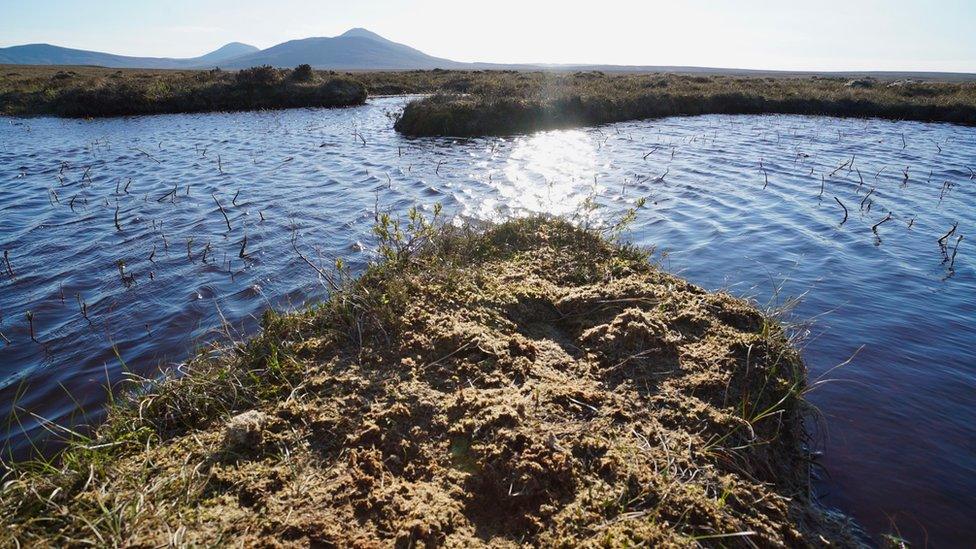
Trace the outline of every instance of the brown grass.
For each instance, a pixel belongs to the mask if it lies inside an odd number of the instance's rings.
[[[383,259],[357,280],[347,280],[329,302],[292,315],[267,315],[262,335],[219,356],[195,359],[183,377],[145,384],[130,402],[113,408],[109,420],[91,440],[76,439],[58,462],[16,464],[0,489],[0,545],[119,545],[451,546],[512,545],[788,546],[857,545],[848,521],[820,510],[811,500],[803,424],[804,368],[776,322],[740,299],[704,291],[649,265],[647,254],[558,220],[516,220],[482,231],[441,227],[413,214],[403,225],[383,215],[377,227]]]
[[[396,125],[397,131],[414,136],[446,135],[457,136],[502,135],[549,129],[595,125],[612,122],[680,115],[717,114],[802,114],[952,122],[962,124],[976,124],[976,83],[909,82],[869,79],[850,81],[842,78],[702,76],[672,74],[536,73],[497,72],[493,73],[452,73],[440,75],[435,96],[410,103]],[[392,75],[363,78],[372,87],[392,85],[398,80]]]
[[[53,115],[71,117],[94,117],[170,113],[248,110],[297,107],[338,107],[362,104],[366,98],[366,91],[362,83],[355,79],[324,72],[312,77],[291,78],[292,72],[262,67],[236,72],[218,71],[120,70],[91,67],[45,67],[0,65],[0,114],[15,115]]]
[[[400,71],[341,73],[308,70],[265,70],[265,80],[240,80],[235,72],[117,69],[90,67],[49,67],[0,65],[0,114],[17,115],[105,116],[112,115],[346,105],[361,103],[369,95],[425,93],[437,96],[410,104],[397,125],[397,130],[409,135],[454,135],[465,136],[514,133],[674,115],[714,113],[747,114],[784,113],[887,118],[976,124],[976,82],[921,82],[805,76],[755,77],[711,75],[536,72],[498,71]]]

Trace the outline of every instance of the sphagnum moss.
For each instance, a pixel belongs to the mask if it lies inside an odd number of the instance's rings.
[[[710,293],[651,266],[646,253],[561,221],[536,218],[511,221],[482,230],[436,226],[415,215],[403,227],[386,217],[378,225],[383,260],[356,279],[337,281],[341,289],[327,302],[293,314],[266,314],[263,332],[246,344],[193,361],[184,375],[145,385],[132,399],[113,408],[108,421],[90,440],[76,440],[56,463],[14,464],[0,492],[0,544],[5,546],[210,544],[245,545],[520,545],[785,546],[858,545],[851,523],[816,507],[810,493],[803,421],[803,364],[777,324],[745,302],[723,294]]]

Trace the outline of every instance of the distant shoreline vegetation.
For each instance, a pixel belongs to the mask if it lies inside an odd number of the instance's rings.
[[[235,111],[303,107],[336,107],[363,104],[368,94],[383,95],[424,93],[432,96],[409,103],[395,125],[396,130],[407,136],[461,136],[501,135],[679,115],[720,114],[799,114],[865,118],[869,117],[976,125],[976,82],[951,82],[810,76],[784,76],[774,77],[656,73],[555,72],[498,70],[486,71],[435,70],[344,72],[313,70],[307,64],[291,70],[264,66],[234,71],[162,70],[0,65],[0,114],[19,116],[50,115],[69,117],[97,117],[188,112]]]
[[[0,114],[21,116],[46,115],[81,118],[176,113],[230,111],[311,107],[343,107],[363,104],[367,96],[366,88],[359,80],[327,71],[313,71],[307,64],[291,70],[263,66],[235,71],[210,70],[206,71],[115,69],[91,67],[45,67],[3,66],[0,71]]]
[[[716,75],[642,74],[607,74],[599,72],[580,72],[568,74],[500,72],[463,90],[439,90],[436,95],[409,103],[396,125],[397,131],[410,136],[453,136],[464,137],[511,134],[671,116],[711,114],[793,114],[923,121],[976,125],[976,83],[923,82],[911,80],[849,79],[833,77],[749,77]]]

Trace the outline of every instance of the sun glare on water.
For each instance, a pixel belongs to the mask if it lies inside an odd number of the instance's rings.
[[[469,203],[467,215],[495,221],[514,216],[541,213],[557,215],[572,215],[578,211],[585,200],[599,190],[594,181],[599,169],[598,144],[593,136],[583,131],[575,130],[559,130],[517,138],[508,144],[511,150],[503,167],[495,172],[482,171],[492,174],[487,183],[497,198]],[[498,146],[497,142],[488,146]]]

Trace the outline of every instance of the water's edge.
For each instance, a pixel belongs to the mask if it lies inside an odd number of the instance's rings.
[[[533,212],[572,215],[593,195],[596,220],[612,220],[642,196],[649,202],[628,235],[635,243],[667,247],[666,267],[710,289],[726,288],[764,303],[805,294],[794,315],[815,320],[804,352],[814,381],[841,376],[846,381],[825,383],[808,396],[826,415],[827,503],[851,511],[874,532],[887,529],[890,514],[908,531],[915,520],[926,525],[933,542],[963,542],[956,526],[968,522],[969,507],[944,502],[972,500],[976,473],[971,444],[976,422],[968,402],[976,383],[968,356],[976,355],[974,262],[965,247],[973,222],[974,183],[966,162],[976,156],[972,129],[948,125],[788,116],[710,116],[635,122],[510,138],[414,140],[396,135],[388,115],[402,107],[405,98],[382,98],[352,109],[165,116],[107,120],[3,119],[0,129],[0,248],[8,251],[12,275],[0,264],[0,332],[13,343],[0,347],[1,400],[21,408],[25,428],[36,428],[26,410],[56,421],[67,420],[80,403],[89,411],[105,400],[104,384],[121,378],[120,360],[140,374],[182,359],[195,343],[213,338],[224,318],[240,336],[254,331],[258,314],[269,307],[287,310],[328,293],[296,248],[317,266],[341,256],[356,273],[371,259],[374,208],[403,214],[411,205],[440,203],[460,219],[501,219]],[[927,475],[916,474],[919,461],[934,464]],[[957,222],[957,231],[940,246],[937,240]],[[26,312],[31,311],[37,343],[32,343]],[[850,366],[831,372],[863,346]],[[20,436],[19,427],[7,430],[7,438]]]

